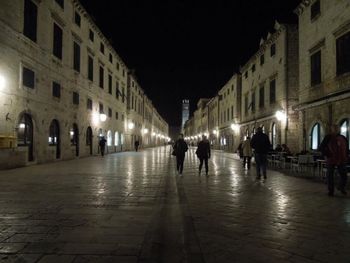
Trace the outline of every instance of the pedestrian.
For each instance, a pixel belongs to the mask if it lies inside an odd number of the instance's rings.
[[[249,171],[251,164],[252,151],[251,142],[251,141],[249,136],[247,136],[245,141],[242,144],[243,163],[243,168],[247,167],[246,166],[246,164]]]
[[[186,151],[187,153],[188,148],[187,144],[184,140],[183,138],[183,134],[180,134],[178,139],[175,143],[173,147],[173,155],[177,156],[176,157],[176,164],[177,172],[181,177],[183,172],[183,167],[185,156]]]
[[[103,156],[104,158],[104,155],[106,143],[107,142],[104,136],[102,136],[101,138],[100,136],[99,145],[102,158]]]
[[[138,140],[137,139],[134,143],[135,151],[138,152],[139,144],[140,144]]]
[[[347,194],[346,190],[347,176],[347,165],[349,153],[349,144],[348,140],[344,136],[339,133],[339,125],[332,125],[330,128],[330,134],[326,135],[319,147],[319,149],[322,153],[322,155],[326,157],[327,167],[328,194],[330,196],[334,196],[334,171],[336,167],[340,178],[339,186],[337,188],[343,195]]]
[[[241,142],[238,147],[236,151],[238,154],[241,160],[243,157],[243,153],[242,144],[244,143]]]
[[[262,172],[265,180],[267,177],[266,173],[267,165],[267,155],[269,151],[271,144],[270,146],[270,141],[267,135],[263,132],[261,127],[260,126],[257,130],[256,134],[254,134],[251,140],[251,146],[254,150],[254,154],[256,165],[256,178],[259,179],[261,178],[261,170]]]
[[[205,165],[206,176],[208,176],[208,159],[210,159],[211,153],[210,149],[210,145],[209,141],[205,135],[204,136],[203,134],[202,139],[199,143],[196,152],[196,154],[200,161],[199,170],[199,175],[201,175],[202,166],[204,161]]]

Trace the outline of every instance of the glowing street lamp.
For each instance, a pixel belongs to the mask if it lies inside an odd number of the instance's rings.
[[[146,127],[144,130],[143,128],[143,133],[146,134],[148,134],[149,131]]]
[[[232,125],[231,123],[231,129],[236,132],[239,132],[240,128],[240,125],[238,124],[233,123]]]
[[[130,129],[130,130],[134,129],[135,125],[133,122],[129,122],[128,125],[128,129]]]
[[[105,122],[107,118],[107,115],[103,113],[100,113],[100,120],[101,122]]]
[[[285,121],[287,120],[287,116],[285,112],[284,111],[280,111],[280,110],[276,112],[275,117],[276,117],[278,121]]]

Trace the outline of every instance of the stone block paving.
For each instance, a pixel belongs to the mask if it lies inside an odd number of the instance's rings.
[[[326,194],[326,185],[302,178],[287,176],[281,172],[269,171],[267,180],[256,181],[254,167],[249,171],[243,169],[240,162],[220,152],[214,152],[210,162],[209,176],[199,175],[197,170],[198,162],[192,148],[187,154],[183,178],[175,174],[175,161],[168,146],[136,152],[114,154],[103,157],[94,157],[34,166],[0,172],[0,262],[75,262],[268,262],[350,262],[350,198],[338,195],[330,199]]]

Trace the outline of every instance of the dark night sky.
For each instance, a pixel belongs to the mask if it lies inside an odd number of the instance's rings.
[[[181,100],[189,97],[192,111],[200,97],[212,97],[239,68],[257,51],[261,37],[266,37],[268,31],[272,31],[275,19],[281,22],[297,23],[297,17],[293,13],[294,8],[299,4],[300,0],[212,0],[209,4],[205,1],[185,0],[80,0],[83,5],[95,19],[97,24],[106,37],[112,39],[114,47],[128,67],[135,70],[139,83],[160,113],[170,125],[179,125],[181,121]]]

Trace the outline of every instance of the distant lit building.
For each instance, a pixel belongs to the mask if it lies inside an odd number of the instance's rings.
[[[183,100],[182,103],[182,122],[181,129],[183,129],[186,122],[189,118],[190,112],[190,107],[189,100]]]

